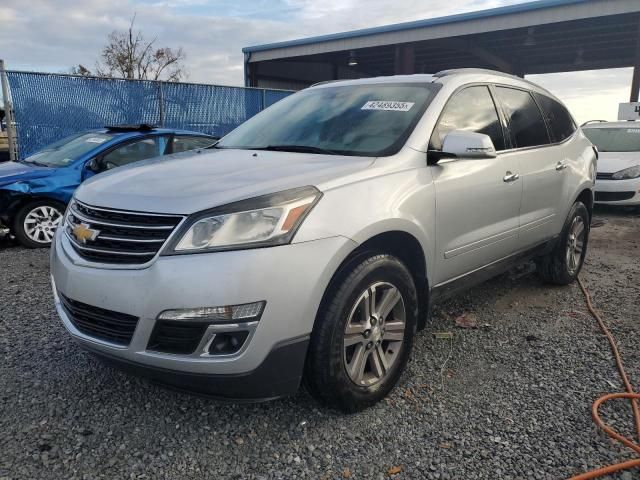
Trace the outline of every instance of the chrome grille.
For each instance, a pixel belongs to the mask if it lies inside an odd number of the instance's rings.
[[[90,206],[74,200],[70,205],[65,224],[65,232],[75,251],[83,258],[92,262],[115,264],[143,264],[152,260],[184,217],[179,215],[170,215],[116,210]],[[86,233],[84,240],[73,231],[80,227],[80,233]]]

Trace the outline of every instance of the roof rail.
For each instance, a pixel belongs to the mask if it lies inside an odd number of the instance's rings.
[[[157,127],[144,123],[140,124],[126,124],[120,125],[104,126],[107,130],[115,132],[126,132],[135,131],[146,132],[154,130]]]
[[[580,126],[583,127],[589,124],[594,123],[608,123],[608,121],[606,120],[599,120],[595,119],[597,120],[590,120],[585,122]]]
[[[527,81],[521,77],[500,71],[488,69],[476,68],[459,68],[457,69],[449,69],[440,71],[433,75],[434,77],[439,78],[455,74],[467,73],[470,74],[474,73],[479,74],[489,74],[507,77],[517,79],[523,81]]]
[[[547,95],[557,99],[553,94],[543,87],[522,77],[500,71],[480,68],[461,68],[459,69],[452,69],[440,71],[432,76],[436,78],[440,78],[456,74],[488,74],[508,78],[522,82],[540,91],[546,92]]]
[[[322,81],[311,84],[310,87],[313,87],[326,84],[334,83],[339,81],[341,80],[324,80],[326,81]]]

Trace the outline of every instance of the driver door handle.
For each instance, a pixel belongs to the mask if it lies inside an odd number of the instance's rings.
[[[504,177],[503,176],[503,181],[508,183],[513,182],[519,179],[519,174],[510,172],[511,171],[507,171]]]
[[[555,169],[558,171],[561,171],[567,168],[567,164],[563,161],[559,161],[556,165]]]

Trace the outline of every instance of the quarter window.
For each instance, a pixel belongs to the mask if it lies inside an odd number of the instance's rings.
[[[535,93],[536,99],[540,105],[548,125],[554,142],[561,142],[570,137],[576,131],[576,126],[568,110],[559,102],[543,94]]]
[[[505,150],[505,141],[502,126],[489,90],[487,86],[473,86],[465,89],[456,94],[447,104],[430,141],[430,149],[441,151],[444,138],[448,133],[454,130],[465,130],[488,135],[492,140],[497,151]]]
[[[496,90],[498,98],[504,109],[508,122],[514,147],[519,148],[547,145],[550,141],[545,122],[539,109],[530,93],[526,91],[504,87],[497,87]]]

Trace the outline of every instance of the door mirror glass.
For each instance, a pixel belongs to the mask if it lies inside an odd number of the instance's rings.
[[[453,130],[444,137],[442,149],[443,157],[468,158],[475,158],[479,159],[486,158],[496,158],[496,151],[494,145],[491,139],[488,135],[462,130]]]

